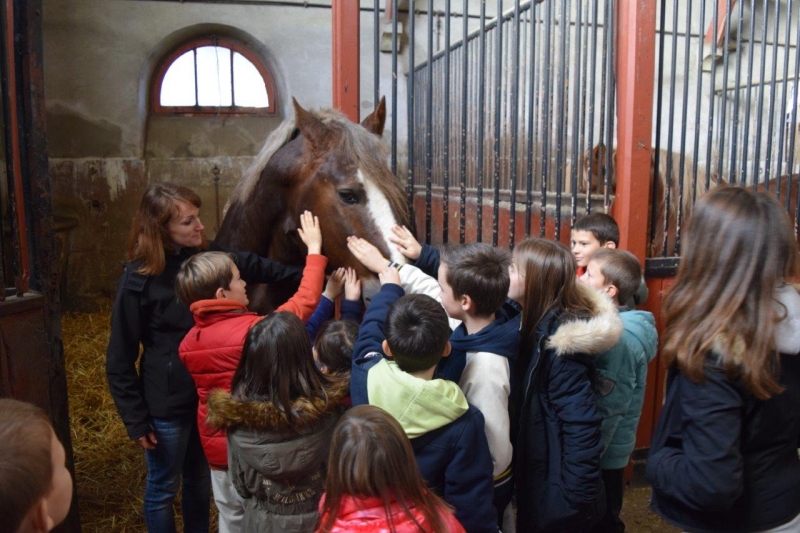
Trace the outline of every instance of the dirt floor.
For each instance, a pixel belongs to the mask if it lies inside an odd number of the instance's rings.
[[[143,452],[129,440],[109,394],[105,374],[105,350],[107,343],[110,312],[110,301],[100,301],[92,312],[66,313],[63,318],[63,339],[65,350],[76,477],[83,532],[136,532],[145,531],[141,514],[145,469]],[[665,533],[679,530],[668,525],[648,509],[650,490],[647,486],[628,489],[625,497],[622,515],[629,533]],[[216,516],[212,520],[212,531],[216,531]]]

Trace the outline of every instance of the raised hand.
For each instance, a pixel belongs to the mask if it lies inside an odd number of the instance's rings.
[[[373,245],[364,239],[354,236],[347,237],[347,245],[353,255],[368,269],[374,273],[379,273],[389,265],[389,260],[382,256],[381,252]]]
[[[392,283],[392,284],[401,285],[401,279],[400,281],[399,271],[395,268],[390,266],[386,266],[382,271],[378,273],[381,285]]]
[[[397,250],[404,256],[409,259],[414,260],[418,259],[422,249],[421,245],[407,227],[395,225],[392,228],[393,235],[389,235],[389,240],[393,243],[397,245]]]
[[[344,275],[344,299],[352,301],[359,301],[361,298],[361,282],[358,278],[356,272],[353,268],[347,268],[347,269]]]
[[[331,301],[335,300],[342,292],[343,287],[345,283],[345,278],[346,268],[338,268],[330,275],[324,290],[323,295]]]
[[[302,213],[300,218],[301,226],[297,231],[302,241],[306,244],[309,254],[321,254],[322,236],[318,218],[309,211],[307,210]]]

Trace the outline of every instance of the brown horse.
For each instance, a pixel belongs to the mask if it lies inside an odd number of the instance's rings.
[[[347,249],[346,238],[350,235],[362,236],[378,247],[385,256],[402,263],[404,259],[387,240],[393,224],[408,224],[410,219],[403,189],[388,167],[388,148],[381,138],[386,116],[385,100],[381,99],[377,108],[360,125],[350,121],[339,112],[331,109],[308,112],[294,100],[295,118],[284,121],[268,138],[263,148],[232,194],[225,216],[216,239],[219,244],[232,249],[247,250],[286,264],[303,265],[305,261],[305,247],[296,232],[300,214],[307,209],[319,217],[323,235],[323,254],[329,258],[329,269],[348,266],[356,269],[366,298],[378,290],[377,278],[363,267]],[[297,287],[271,286],[268,292],[261,288],[250,291],[252,309],[264,312],[285,301]]]

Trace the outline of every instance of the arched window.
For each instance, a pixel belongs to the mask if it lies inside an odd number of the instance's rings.
[[[266,68],[246,45],[229,39],[214,37],[208,37],[193,40],[172,51],[161,63],[154,79],[152,98],[154,113],[162,115],[197,115],[254,116],[274,114],[276,96],[271,76]]]

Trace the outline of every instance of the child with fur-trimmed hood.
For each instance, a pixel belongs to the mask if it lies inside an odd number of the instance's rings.
[[[530,239],[516,246],[511,267],[509,297],[522,306],[521,332],[522,344],[516,377],[519,381],[515,401],[519,418],[515,439],[517,487],[517,531],[581,532],[590,530],[605,511],[605,499],[599,463],[603,450],[600,413],[597,408],[594,386],[595,368],[594,357],[617,344],[624,328],[612,303],[591,289],[576,282],[574,257],[563,244],[545,239]]]

